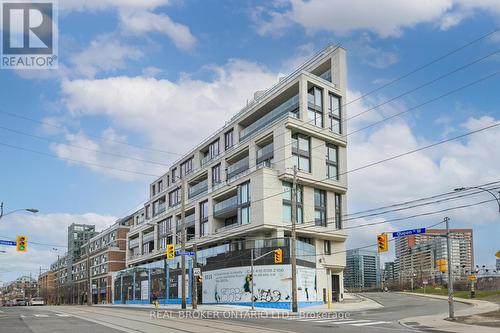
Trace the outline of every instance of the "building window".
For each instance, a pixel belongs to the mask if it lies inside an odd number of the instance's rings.
[[[203,201],[205,202],[200,203],[200,236],[203,236],[208,235],[208,201]]]
[[[219,155],[219,140],[217,140],[215,141],[209,145],[209,153],[210,159],[212,159]]]
[[[246,182],[238,186],[238,222],[241,226],[241,224],[246,224],[250,223],[250,183]]]
[[[291,223],[291,218],[292,206],[291,202],[292,196],[292,184],[288,182],[283,182],[282,187],[283,187],[282,202],[283,217],[283,221],[287,223]],[[297,207],[296,218],[297,224],[303,224],[303,190],[302,186],[297,186]]]
[[[338,180],[338,147],[332,144],[326,144],[326,167],[327,171],[326,174],[328,179],[331,179]]]
[[[233,136],[234,130],[231,129],[230,131],[226,132],[224,136],[225,138],[225,150],[229,149],[230,148],[234,145],[234,141]]]
[[[293,163],[299,170],[303,171],[310,172],[310,138],[304,135],[296,133],[296,134],[292,135],[292,157]]]
[[[186,161],[182,164],[181,165],[181,174],[187,175],[193,171],[193,159],[192,157]]]
[[[326,227],[327,224],[326,219],[326,192],[323,190],[319,190],[315,189],[314,195],[315,219],[315,225],[318,226],[322,226]]]
[[[154,183],[151,187],[151,196],[154,196],[156,193],[156,187]]]
[[[336,229],[342,229],[342,211],[341,206],[342,202],[342,198],[341,194],[335,193],[334,202],[335,200],[335,225]]]
[[[342,129],[341,122],[341,110],[340,97],[337,96],[332,94],[329,94],[329,113],[330,125],[330,129],[333,133],[340,134]]]
[[[327,255],[331,255],[331,241],[329,240],[324,240],[324,254]]]
[[[163,190],[163,182],[161,179],[158,183],[158,193],[162,192]]]
[[[180,194],[181,190],[182,189],[178,188],[169,193],[169,207],[171,207],[175,206],[180,203]]]
[[[212,167],[212,185],[213,185],[217,184],[221,182],[221,164],[217,164],[216,166]]]
[[[177,179],[177,168],[173,168],[172,171],[172,182],[175,182]]]
[[[312,87],[308,92],[308,114],[309,122],[319,127],[323,127],[323,117],[322,94],[322,90],[316,87]]]

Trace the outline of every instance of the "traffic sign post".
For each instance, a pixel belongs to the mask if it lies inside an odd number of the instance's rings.
[[[193,274],[195,277],[200,276],[201,276],[201,268],[193,268]]]
[[[394,238],[398,237],[402,237],[410,235],[421,234],[426,232],[426,228],[420,228],[416,229],[413,229],[401,231],[391,233]]]

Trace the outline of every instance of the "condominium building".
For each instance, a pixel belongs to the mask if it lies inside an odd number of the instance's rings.
[[[114,272],[119,271],[125,268],[126,244],[126,236],[132,221],[132,215],[117,221],[106,229],[97,233],[94,225],[71,225],[68,229],[68,243],[77,240],[71,246],[72,261],[69,260],[69,254],[59,257],[57,261],[50,266],[54,277],[54,297],[56,303],[73,304],[86,304],[91,293],[91,303],[112,303],[112,276]]]
[[[196,244],[198,261],[205,278],[199,292],[203,303],[244,303],[250,300],[249,288],[242,288],[250,263],[251,250],[257,256],[281,247],[284,255],[283,265],[273,265],[272,256],[263,257],[257,264],[260,268],[254,279],[257,302],[289,303],[291,292],[290,276],[291,190],[295,167],[297,171],[298,194],[297,215],[299,294],[302,302],[324,302],[328,289],[341,300],[343,296],[343,272],[345,265],[345,241],[347,236],[342,219],[346,209],[346,197],[347,186],[346,165],[345,110],[342,106],[346,91],[346,62],[345,49],[330,45],[268,90],[257,92],[251,102],[228,121],[225,126],[203,141],[177,161],[159,178],[150,184],[150,198],[134,216],[134,225],[128,234],[127,269],[118,274],[114,282],[115,303],[148,303],[154,297],[166,302],[179,302],[181,284],[179,258],[164,262],[166,244],[173,244],[180,249],[183,211],[187,238],[186,248],[192,250]]]
[[[448,279],[447,275],[437,271],[436,260],[443,259],[448,259],[446,233],[446,229],[428,229],[425,234],[412,235],[404,237],[397,238],[395,242],[396,252],[396,269],[397,277],[402,283],[410,280],[425,281],[439,283]],[[453,273],[455,279],[465,279],[473,270],[474,265],[473,242],[473,234],[472,229],[450,229],[451,255],[451,265]]]
[[[384,264],[384,268],[382,276],[382,279],[384,283],[384,286],[391,287],[394,283],[396,274],[395,269],[395,263],[393,262],[385,262]]]
[[[39,275],[38,280],[39,292],[39,296],[43,298],[45,302],[45,304],[49,304],[50,305],[55,304],[54,280],[54,273],[50,271],[47,271]]]
[[[350,290],[355,291],[379,288],[381,280],[380,275],[380,257],[378,252],[374,251],[358,249],[348,250],[346,256],[346,266],[344,274],[344,286]]]
[[[496,268],[497,272],[500,271],[500,259],[496,259]]]

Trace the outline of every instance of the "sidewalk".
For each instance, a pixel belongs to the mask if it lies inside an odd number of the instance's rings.
[[[404,326],[414,329],[419,329],[430,328],[441,331],[460,333],[469,333],[472,331],[476,333],[497,333],[499,332],[498,328],[487,327],[483,326],[465,324],[447,320],[448,314],[440,314],[407,318],[398,321],[399,323]],[[491,302],[467,299],[459,299],[455,298],[454,301],[471,305],[471,307],[464,309],[455,311],[455,317],[474,315],[487,312],[496,311],[500,309],[499,305]],[[415,296],[426,297],[444,300],[449,299],[445,296],[419,294],[415,293],[403,292],[401,293]]]
[[[322,305],[299,308],[299,313],[314,313],[319,312],[323,313],[328,312],[351,312],[379,308],[384,306],[370,299],[360,296],[359,295],[360,300],[355,302],[351,301],[336,303],[332,303],[329,310],[327,304]],[[209,305],[199,304],[197,311],[217,311],[222,312],[226,311],[237,312],[247,312],[251,311],[251,306],[244,306],[225,304]],[[290,310],[283,309],[263,308],[255,307],[255,311],[262,315],[285,314],[292,314]],[[119,307],[145,309],[149,309],[153,310],[156,308],[151,304],[146,305],[118,304],[102,304],[93,306],[98,307]],[[180,310],[180,304],[171,304],[169,305],[160,305],[157,310]],[[186,310],[191,311],[192,309],[189,303]]]

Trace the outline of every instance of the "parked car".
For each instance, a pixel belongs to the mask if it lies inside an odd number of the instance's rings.
[[[30,302],[30,305],[35,306],[45,305],[44,299],[40,297],[34,297],[36,298],[32,298]]]
[[[20,306],[26,306],[29,304],[25,301],[27,300],[22,299],[18,299],[15,301],[15,305]]]

